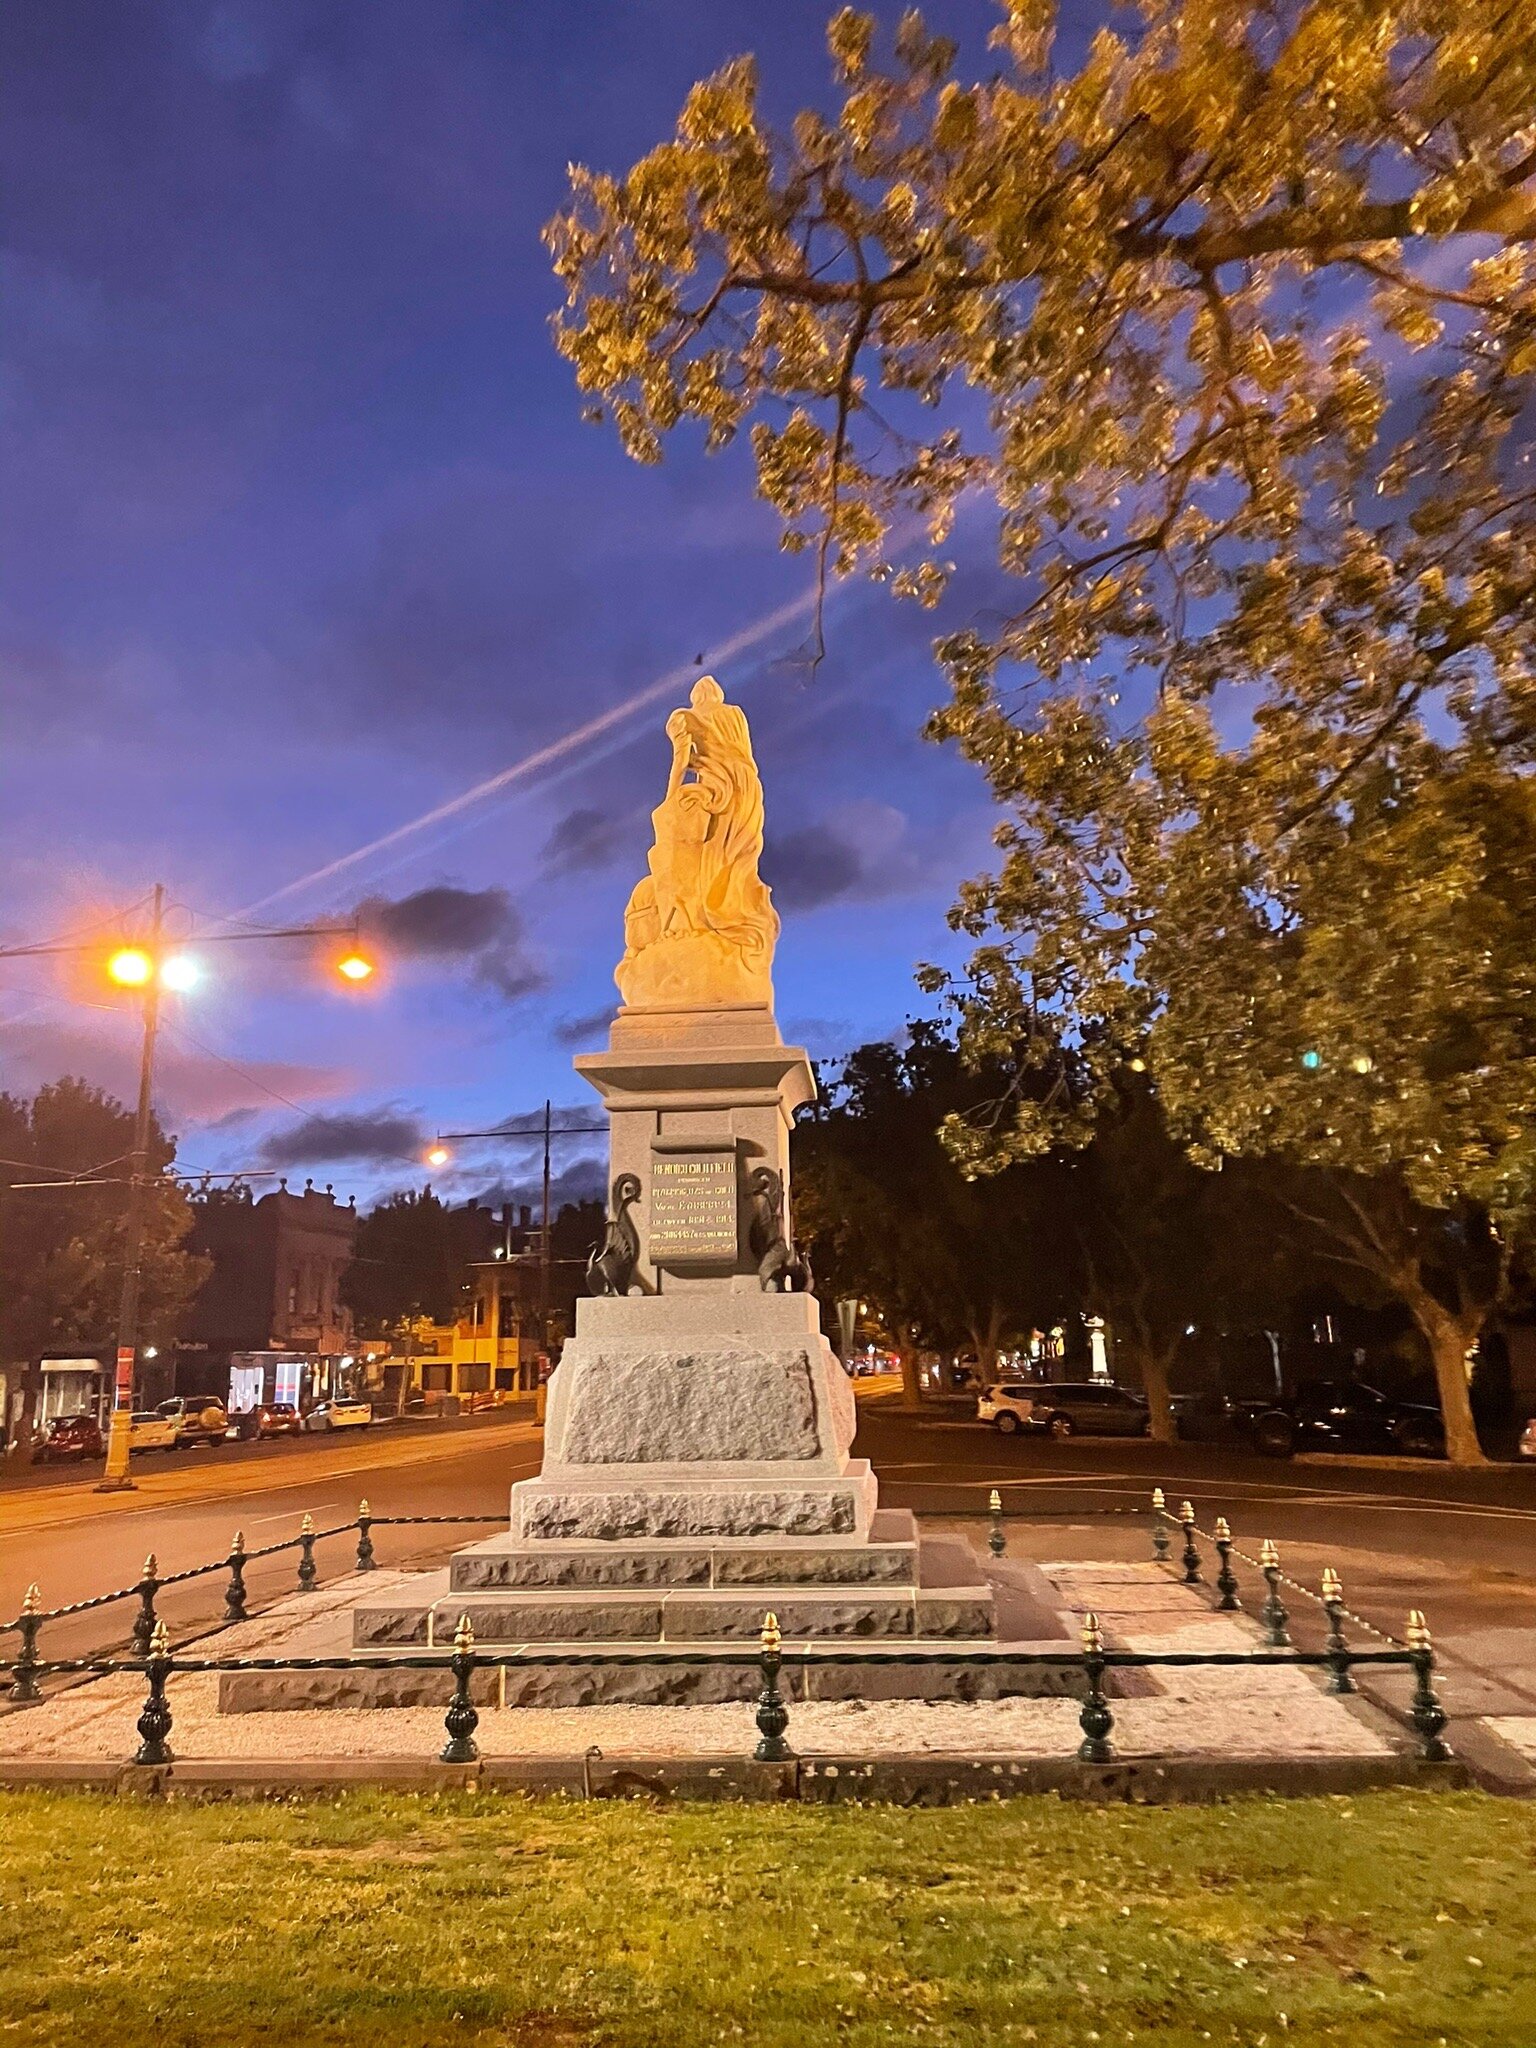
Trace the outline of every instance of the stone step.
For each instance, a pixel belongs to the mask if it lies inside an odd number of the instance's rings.
[[[562,1708],[607,1704],[686,1705],[753,1701],[763,1684],[758,1659],[736,1640],[701,1640],[688,1647],[720,1654],[707,1665],[671,1665],[650,1658],[631,1641],[538,1644],[514,1668],[478,1670],[473,1679],[473,1695],[482,1707]],[[963,1644],[914,1638],[901,1643],[901,1663],[864,1664],[833,1642],[805,1646],[807,1661],[785,1664],[780,1683],[786,1700],[983,1699],[1002,1697],[1082,1697],[1082,1671],[1039,1662],[1040,1653],[1063,1649],[1061,1640],[1001,1642],[1006,1657],[982,1666],[942,1662]],[[452,1686],[447,1670],[394,1670],[368,1662],[366,1653],[348,1671],[238,1672],[221,1675],[219,1710],[234,1713],[364,1706],[445,1708]],[[1110,1674],[1109,1692],[1152,1690],[1136,1674]],[[605,1658],[598,1664],[565,1664],[553,1660],[561,1653]],[[744,1747],[756,1740],[748,1716],[744,1723]]]
[[[914,1587],[917,1580],[917,1545],[913,1540],[829,1543],[781,1543],[605,1545],[566,1541],[527,1543],[500,1534],[457,1551],[450,1564],[450,1588],[456,1592],[576,1588],[666,1588],[817,1584]]]
[[[768,1611],[775,1613],[785,1638],[813,1641],[845,1637],[986,1639],[994,1632],[994,1603],[990,1586],[946,1587],[941,1590],[883,1587],[753,1585],[740,1588],[629,1588],[480,1591],[453,1591],[435,1573],[423,1594],[361,1603],[353,1610],[354,1644],[359,1648],[447,1644],[461,1614],[468,1614],[477,1641],[485,1643],[604,1640],[646,1642],[709,1639],[754,1640]]]

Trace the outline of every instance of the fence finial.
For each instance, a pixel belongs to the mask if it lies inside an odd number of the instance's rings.
[[[1342,1600],[1343,1592],[1342,1582],[1338,1573],[1332,1566],[1326,1566],[1322,1571],[1321,1587],[1322,1597],[1325,1602],[1337,1602]]]
[[[40,1585],[34,1581],[27,1588],[24,1595],[21,1610],[23,1615],[35,1615],[41,1611]]]
[[[371,1513],[368,1499],[364,1498],[359,1501],[358,1510],[358,1519],[369,1519]]]
[[[762,1651],[772,1654],[778,1653],[782,1645],[782,1635],[776,1614],[770,1611],[765,1616],[761,1631],[760,1644]]]
[[[1281,1560],[1278,1548],[1271,1538],[1266,1537],[1262,1542],[1260,1548],[1260,1566],[1267,1570],[1277,1569]]]
[[[305,1511],[301,1521],[301,1535],[312,1535],[314,1531],[313,1517],[311,1511]]]
[[[1164,1491],[1160,1486],[1155,1486],[1152,1490],[1151,1500],[1154,1512],[1161,1513],[1165,1510],[1166,1502]]]
[[[151,1636],[149,1650],[151,1657],[159,1659],[164,1658],[169,1654],[169,1638],[167,1625],[163,1618],[157,1621]]]
[[[242,1556],[245,1552],[245,1541],[242,1529],[236,1529],[231,1540],[230,1551],[230,1556]]]
[[[1091,1610],[1084,1614],[1081,1629],[1081,1641],[1083,1650],[1089,1655],[1096,1655],[1103,1650],[1103,1636],[1098,1615]]]
[[[146,1556],[140,1577],[146,1579],[156,1578],[157,1574],[157,1558],[155,1552],[150,1552]]]
[[[453,1645],[455,1652],[460,1655],[468,1655],[474,1649],[474,1635],[471,1621],[468,1612],[461,1612],[454,1634]]]
[[[1427,1651],[1433,1648],[1431,1633],[1422,1610],[1410,1610],[1407,1622],[1405,1640],[1407,1648],[1412,1651]]]

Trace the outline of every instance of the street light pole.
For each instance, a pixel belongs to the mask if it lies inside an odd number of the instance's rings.
[[[151,972],[143,994],[143,1030],[139,1088],[124,1229],[124,1266],[119,1308],[113,1403],[104,1473],[97,1491],[131,1490],[135,1485],[129,1474],[132,1402],[143,1257],[143,1232],[154,1072],[159,1018],[160,974]],[[150,941],[150,956],[158,967],[164,904],[164,885],[154,885]]]
[[[541,1350],[548,1356],[550,1344],[549,1326],[551,1282],[550,1202],[551,1186],[551,1103],[547,1098],[544,1111],[543,1126],[542,1204],[539,1307]]]

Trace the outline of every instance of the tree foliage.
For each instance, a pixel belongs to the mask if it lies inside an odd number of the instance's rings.
[[[429,1187],[391,1195],[358,1221],[353,1260],[343,1280],[343,1295],[364,1335],[383,1335],[422,1318],[442,1325],[463,1314],[469,1264],[492,1258],[501,1233],[492,1210],[473,1205],[450,1208]]]
[[[1058,1320],[1076,1305],[1062,1182],[1068,1166],[1042,1161],[980,1180],[962,1174],[938,1136],[946,1115],[971,1113],[1006,1085],[999,1073],[967,1069],[951,1039],[931,1023],[916,1023],[904,1048],[883,1040],[856,1049],[831,1079],[818,1114],[797,1126],[794,1144],[796,1228],[810,1246],[821,1293],[830,1300],[848,1294],[868,1296],[900,1347],[907,1368],[917,1348],[972,1349],[989,1370],[1000,1348]]]
[[[693,88],[674,135],[621,177],[574,171],[572,204],[548,232],[568,298],[557,340],[633,455],[656,460],[666,432],[693,419],[715,447],[750,425],[760,487],[824,577],[864,569],[925,604],[943,599],[963,499],[992,517],[1005,601],[937,643],[951,692],[931,728],[981,766],[1002,809],[997,870],[964,887],[953,919],[977,944],[965,976],[926,975],[956,1003],[966,1053],[1057,1069],[1057,1087],[1020,1087],[1012,1117],[952,1121],[949,1142],[976,1173],[1086,1138],[1129,1056],[1148,1061],[1170,1126],[1199,1160],[1258,1151],[1385,1184],[1383,1216],[1480,1216],[1507,1250],[1536,1220],[1536,958],[1528,941],[1536,866],[1536,484],[1530,448],[1536,368],[1536,14],[1501,0],[1143,0],[1060,62],[1053,0],[1004,0],[990,78],[961,81],[954,47],[908,12],[884,54],[873,17],[844,8],[828,32],[840,100],[778,134],[762,119],[749,58]],[[1431,1335],[1454,1450],[1475,1456],[1456,1338]],[[1085,1086],[1064,1085],[1063,1037]]]
[[[44,1086],[30,1099],[0,1094],[0,1356],[9,1361],[35,1360],[43,1351],[76,1346],[99,1353],[115,1341],[123,1267],[123,1237],[134,1128],[134,1112],[80,1079],[68,1078]],[[176,1147],[155,1122],[148,1151],[139,1334],[144,1342],[168,1344],[209,1266],[183,1249],[193,1218],[182,1186],[164,1177]],[[81,1175],[82,1181],[54,1188],[23,1185]]]

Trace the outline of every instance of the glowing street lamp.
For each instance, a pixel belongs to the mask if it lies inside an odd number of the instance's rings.
[[[337,971],[346,979],[355,983],[360,983],[370,977],[374,971],[374,964],[355,948],[337,961]]]
[[[189,991],[202,979],[202,969],[197,960],[187,954],[171,954],[162,960],[159,972],[160,983],[168,989],[178,993]]]
[[[120,986],[138,988],[148,986],[156,968],[152,954],[142,946],[128,945],[120,948],[112,954],[107,963],[108,977]]]
[[[435,1167],[440,1167],[448,1163],[451,1157],[450,1149],[439,1143],[432,1146],[426,1154],[427,1163]]]

